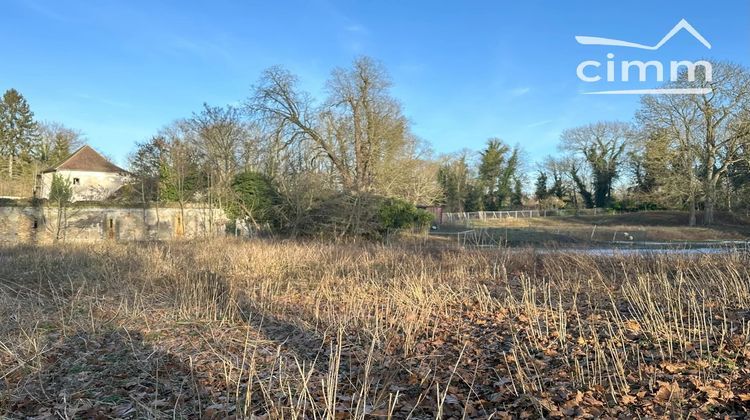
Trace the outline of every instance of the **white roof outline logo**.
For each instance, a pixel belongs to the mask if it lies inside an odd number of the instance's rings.
[[[651,46],[620,40],[606,38],[585,36],[577,36],[575,37],[578,43],[584,45],[618,46],[648,50],[657,50],[665,44],[682,29],[686,30],[708,49],[712,48],[711,44],[689,23],[683,18],[678,24],[674,26],[670,32],[666,35],[655,45]]]

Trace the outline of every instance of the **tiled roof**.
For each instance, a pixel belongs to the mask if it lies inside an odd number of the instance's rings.
[[[63,170],[83,171],[104,172],[128,172],[123,169],[113,164],[88,145],[84,145],[73,153],[59,164],[45,170],[44,172],[53,172]]]

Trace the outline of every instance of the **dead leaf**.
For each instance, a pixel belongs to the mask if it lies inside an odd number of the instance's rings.
[[[634,404],[637,400],[636,396],[628,395],[623,395],[621,398],[622,403],[627,405]]]
[[[641,326],[639,322],[636,320],[632,319],[624,322],[623,324],[625,327],[627,329],[634,332],[640,332],[641,330]]]
[[[678,398],[680,394],[680,390],[679,386],[676,382],[670,383],[672,384],[666,383],[662,383],[659,389],[656,394],[657,399],[664,402],[669,401],[675,398]]]

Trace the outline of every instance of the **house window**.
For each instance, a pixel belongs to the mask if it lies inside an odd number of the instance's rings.
[[[73,178],[73,185],[79,185],[80,183],[80,179],[78,178]]]

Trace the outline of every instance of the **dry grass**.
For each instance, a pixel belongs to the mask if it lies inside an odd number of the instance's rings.
[[[613,215],[591,215],[551,217],[490,219],[472,221],[472,227],[490,229],[497,236],[511,244],[532,244],[552,242],[573,243],[623,241],[700,241],[723,240],[747,240],[750,236],[750,221],[743,216],[721,213],[717,215],[717,223],[712,226],[687,227],[688,217],[687,212],[669,211],[642,212]]]
[[[0,319],[8,320],[0,324],[0,416],[67,418],[89,417],[320,418],[465,418],[605,416],[745,416],[750,395],[750,314],[750,272],[746,256],[737,254],[694,257],[592,257],[577,255],[535,255],[531,252],[435,250],[412,246],[215,240],[209,242],[0,248]]]

